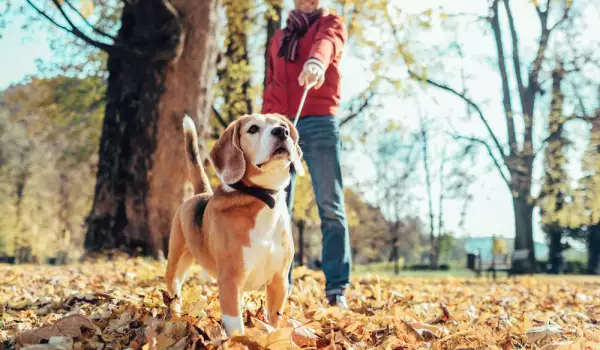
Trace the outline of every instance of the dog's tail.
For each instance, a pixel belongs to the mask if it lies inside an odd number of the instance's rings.
[[[212,191],[208,177],[203,167],[199,151],[197,130],[193,121],[187,114],[183,120],[184,137],[186,149],[187,162],[188,168],[193,186],[194,194],[207,193],[212,193]]]

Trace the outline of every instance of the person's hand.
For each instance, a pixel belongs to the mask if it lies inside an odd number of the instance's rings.
[[[308,59],[304,65],[303,69],[298,78],[299,85],[304,86],[305,84],[309,85],[313,83],[317,84],[313,87],[318,90],[322,85],[324,83],[325,77],[323,66],[321,62],[315,59]]]

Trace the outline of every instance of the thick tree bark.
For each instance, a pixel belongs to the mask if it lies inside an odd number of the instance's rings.
[[[194,120],[198,129],[202,157],[207,158],[208,152],[204,140],[210,136],[209,120],[211,113],[211,89],[216,76],[217,32],[219,0],[172,0],[173,6],[188,20],[184,22],[185,42],[181,56],[178,61],[170,65],[167,72],[166,91],[162,98],[159,111],[161,117],[158,122],[158,143],[154,158],[155,169],[152,174],[150,192],[150,226],[156,240],[155,245],[166,253],[172,218],[177,207],[184,199],[184,185],[189,178],[185,162],[182,125],[183,113],[188,113]]]
[[[125,3],[117,39],[136,47],[143,43],[152,46],[153,51],[165,53],[164,57],[141,58],[123,57],[110,57],[108,61],[109,74],[106,111],[101,139],[97,179],[93,206],[88,221],[88,229],[84,245],[88,251],[120,249],[132,254],[139,253],[160,257],[165,250],[165,239],[168,235],[173,212],[182,200],[186,175],[181,134],[181,120],[186,112],[196,120],[201,136],[206,132],[209,113],[210,87],[215,75],[216,28],[218,0],[204,1],[185,0],[173,1],[173,5],[163,0],[153,0],[140,3]]]

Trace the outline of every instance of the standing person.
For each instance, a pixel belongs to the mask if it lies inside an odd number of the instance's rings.
[[[340,160],[341,146],[338,118],[334,118],[339,106],[340,96],[340,79],[339,64],[346,39],[347,33],[340,17],[319,7],[319,0],[295,0],[295,9],[290,12],[285,28],[278,30],[269,42],[267,80],[263,98],[263,113],[277,113],[291,117],[296,115],[305,84],[316,82],[314,88],[309,91],[297,125],[301,146],[311,177],[321,223],[322,239],[322,269],[326,278],[325,295],[330,305],[347,308],[345,291],[349,283],[351,263],[349,232],[346,217]],[[295,177],[293,173],[288,192],[287,203],[291,217],[293,210]],[[291,271],[289,278],[291,283]]]

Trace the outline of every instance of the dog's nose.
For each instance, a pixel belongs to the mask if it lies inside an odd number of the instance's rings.
[[[274,127],[276,128],[272,129],[272,135],[280,139],[281,140],[285,140],[289,135],[289,131],[287,128],[281,127]]]

